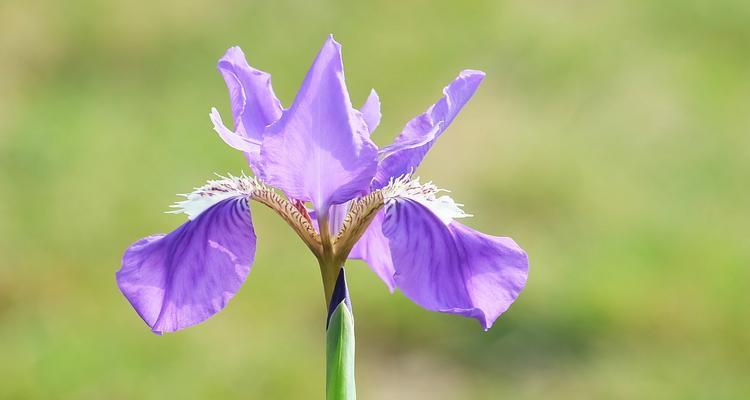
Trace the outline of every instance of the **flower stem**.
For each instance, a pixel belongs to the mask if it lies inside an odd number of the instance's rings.
[[[320,212],[318,220],[322,253],[317,254],[324,287],[327,308],[326,331],[326,400],[356,400],[354,368],[355,343],[354,334],[354,321],[351,309],[351,305],[343,266],[344,260],[340,259],[334,248],[330,230],[327,212]]]
[[[355,400],[356,396],[354,371],[355,355],[354,321],[343,267],[340,267],[338,277],[332,292],[328,309],[326,340],[326,400]]]

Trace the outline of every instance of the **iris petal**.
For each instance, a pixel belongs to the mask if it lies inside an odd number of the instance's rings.
[[[218,62],[218,69],[224,78],[229,91],[234,125],[237,133],[257,142],[261,141],[265,127],[276,121],[281,117],[282,109],[280,102],[273,91],[270,74],[251,67],[247,62],[244,54],[239,47],[231,47]]]
[[[462,108],[471,98],[485,76],[484,72],[471,70],[463,70],[458,77],[443,90],[444,96],[433,105],[424,113],[409,121],[401,133],[392,144],[379,150],[381,159],[373,185],[375,189],[385,186],[390,178],[413,172],[420,163],[437,138],[444,132]]]
[[[382,234],[382,226],[384,218],[384,213],[381,209],[373,219],[365,232],[352,249],[348,257],[351,259],[357,259],[365,261],[376,274],[388,287],[392,293],[396,286],[393,276],[395,272],[390,250],[388,238]]]
[[[394,279],[397,286],[406,296],[419,305],[429,310],[461,315],[477,319],[485,330],[490,328],[496,318],[510,307],[526,283],[528,268],[528,259],[525,252],[510,238],[489,236],[471,229],[455,221],[446,224],[421,203],[410,199],[392,199],[386,205],[385,218],[382,225],[382,233],[387,237],[395,272]]]
[[[363,118],[366,123],[369,132],[372,133],[378,126],[380,122],[381,118],[380,100],[377,94],[373,88],[370,94],[360,109]]]
[[[260,163],[260,143],[238,133],[232,131],[225,126],[217,110],[213,107],[209,115],[215,130],[226,144],[238,150],[242,151],[252,170],[257,176],[262,172],[262,166]],[[238,132],[242,132],[242,122],[238,127]]]
[[[233,117],[234,131],[227,128],[223,123],[217,110],[212,108],[211,117],[215,130],[228,145],[243,152],[250,166],[256,175],[261,175],[259,160],[260,145],[265,127],[278,120],[282,113],[282,106],[273,91],[270,74],[253,68],[248,64],[242,51],[239,47],[231,47],[218,62],[218,70],[222,75],[229,91],[231,108]]]
[[[246,197],[238,197],[223,200],[200,214],[196,219],[187,222],[169,234],[149,236],[138,241],[127,249],[122,260],[122,268],[115,274],[119,288],[141,317],[155,333],[172,332],[200,323],[225,307],[227,303],[237,292],[249,273],[255,254],[256,238]]]
[[[328,215],[328,205],[343,203],[367,192],[376,168],[377,148],[369,138],[369,132],[361,113],[353,109],[345,84],[340,45],[330,37],[323,46],[312,65],[291,107],[285,111],[280,119],[266,130],[261,148],[261,160],[264,166],[264,181],[283,190],[289,197],[312,202],[319,215]]]

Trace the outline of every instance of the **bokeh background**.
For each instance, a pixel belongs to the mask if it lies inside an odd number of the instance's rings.
[[[583,398],[738,399],[750,397],[750,239],[750,110],[750,3],[742,0],[694,1],[384,1],[355,4],[351,2],[167,0],[111,1],[4,0],[0,2],[0,399],[307,399],[324,397],[324,306],[319,274],[312,255],[279,218],[260,206],[253,207],[259,243],[254,272],[228,308],[204,324],[164,337],[153,336],[118,291],[113,276],[124,248],[142,236],[175,228],[184,217],[161,213],[178,197],[217,173],[248,171],[242,157],[214,135],[207,114],[213,105],[229,116],[228,95],[214,64],[230,45],[241,45],[252,65],[272,73],[277,94],[288,107],[313,57],[329,32],[343,44],[348,84],[354,104],[360,104],[373,86],[383,101],[383,121],[372,137],[381,146],[389,143],[405,123],[437,99],[442,88],[464,67],[487,71],[484,85],[424,161],[419,174],[445,187],[476,216],[467,223],[485,232],[514,237],[531,255],[530,283],[512,308],[486,333],[475,321],[423,311],[399,293],[392,295],[361,261],[348,266],[357,324],[359,397],[365,399],[579,399]]]

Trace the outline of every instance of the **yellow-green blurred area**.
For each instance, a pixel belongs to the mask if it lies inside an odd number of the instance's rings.
[[[250,171],[241,154],[225,145],[212,130],[207,114],[213,105],[229,120],[229,100],[215,63],[229,46],[240,44],[252,65],[273,74],[274,87],[283,104],[289,106],[316,52],[330,32],[343,46],[348,85],[354,104],[361,104],[373,86],[380,94],[384,119],[372,138],[381,146],[388,144],[405,123],[439,98],[442,88],[464,68],[483,69],[488,75],[479,91],[426,158],[418,174],[446,189],[476,217],[463,222],[486,233],[513,237],[530,255],[530,282],[512,308],[486,333],[476,321],[422,310],[398,292],[392,295],[363,262],[350,262],[348,272],[357,328],[357,380],[360,399],[741,399],[750,397],[750,92],[750,3],[743,0],[695,1],[383,1],[370,3],[286,1],[76,1],[0,0],[0,399],[313,399],[324,397],[324,302],[318,267],[304,245],[276,215],[259,205],[252,205],[259,246],[251,275],[226,309],[199,326],[161,337],[152,334],[117,289],[114,278],[124,248],[142,236],[175,229],[185,218],[163,213],[172,202],[216,173]]]

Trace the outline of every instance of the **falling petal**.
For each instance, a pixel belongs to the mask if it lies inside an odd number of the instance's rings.
[[[240,197],[223,200],[200,214],[196,219],[187,222],[169,234],[149,236],[136,242],[127,249],[122,260],[122,267],[116,274],[118,286],[137,312],[155,333],[172,332],[200,323],[225,307],[227,303],[237,292],[250,271],[255,252],[256,238],[246,198]]]
[[[526,283],[528,268],[528,260],[525,252],[510,238],[489,236],[471,229],[455,221],[446,223],[422,203],[408,198],[390,199],[386,204],[385,218],[382,225],[382,232],[388,241],[395,271],[394,278],[396,285],[406,296],[419,305],[429,310],[461,315],[477,319],[485,330],[490,328],[497,317],[510,307]]]

